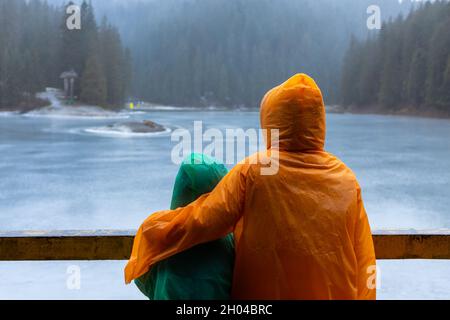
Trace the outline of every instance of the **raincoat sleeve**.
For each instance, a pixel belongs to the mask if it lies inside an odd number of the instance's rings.
[[[169,257],[199,244],[215,240],[225,236],[233,231],[235,224],[240,220],[243,209],[245,190],[245,174],[244,165],[238,165],[223,179],[211,193],[204,195],[186,207],[158,212],[148,217],[140,227],[135,238],[131,257],[125,269],[125,279],[127,283],[146,273],[152,265]]]
[[[358,291],[357,298],[361,300],[376,300],[376,258],[371,230],[361,194],[361,189],[358,184],[357,189],[357,205],[355,233],[355,242],[354,246],[358,265]]]

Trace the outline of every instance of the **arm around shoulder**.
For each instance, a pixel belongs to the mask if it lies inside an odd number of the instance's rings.
[[[245,194],[246,174],[246,165],[236,165],[211,193],[202,196],[194,202],[185,207],[172,210],[157,212],[146,219],[139,229],[134,242],[132,254],[125,270],[125,279],[127,283],[147,272],[150,266],[175,254],[188,249],[198,244],[216,240],[232,232],[236,223],[240,220],[243,210]]]

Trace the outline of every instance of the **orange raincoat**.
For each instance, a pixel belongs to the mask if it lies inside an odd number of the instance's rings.
[[[376,291],[374,287],[376,261],[371,231],[361,196],[361,190],[353,173],[346,165],[334,156],[324,151],[326,127],[325,110],[321,92],[313,79],[303,74],[297,74],[283,84],[273,89],[264,97],[261,108],[261,124],[264,129],[277,129],[279,133],[278,145],[272,146],[268,142],[268,150],[277,150],[277,156],[270,159],[278,166],[278,172],[273,175],[261,175],[262,161],[256,163],[255,158],[265,157],[260,154],[252,156],[236,166],[210,194],[205,195],[186,207],[154,213],[140,227],[136,236],[131,257],[125,270],[125,278],[127,283],[147,272],[151,265],[195,245],[221,238],[231,232],[235,233],[236,255],[232,293],[233,299],[376,299]]]

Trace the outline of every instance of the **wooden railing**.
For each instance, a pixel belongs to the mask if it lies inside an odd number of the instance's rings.
[[[135,231],[129,230],[99,230],[95,231],[47,231],[43,232],[37,231],[6,232],[0,233],[0,261],[24,261],[47,260],[124,260],[129,258],[132,246]],[[450,259],[450,230],[443,229],[426,231],[406,230],[378,231],[374,232],[374,241],[377,259]]]

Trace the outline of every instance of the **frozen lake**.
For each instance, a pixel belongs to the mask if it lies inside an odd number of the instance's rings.
[[[257,112],[233,111],[199,111],[156,110],[133,112],[91,119],[73,117],[48,117],[44,115],[25,116],[10,114],[0,115],[0,230],[127,229],[135,229],[151,212],[169,207],[173,182],[178,168],[171,161],[171,151],[176,143],[171,141],[169,133],[154,135],[133,135],[126,132],[109,130],[108,125],[131,121],[149,119],[173,129],[181,127],[192,129],[194,121],[202,120],[205,128],[259,128],[259,116]],[[363,196],[373,229],[413,228],[417,229],[450,228],[449,196],[450,174],[450,120],[364,115],[346,115],[330,114],[328,118],[328,138],[327,149],[338,156],[354,170],[363,188]],[[133,286],[124,287],[122,277],[124,261],[116,262],[30,262],[0,263],[0,298],[121,299],[142,297]],[[386,299],[409,298],[450,298],[450,261],[381,261],[382,288],[378,297]],[[66,287],[67,269],[71,265],[78,265],[81,271],[81,290],[71,290]]]

